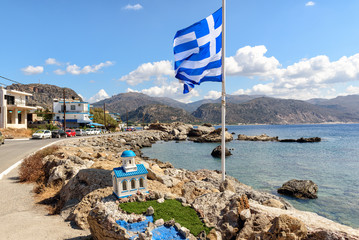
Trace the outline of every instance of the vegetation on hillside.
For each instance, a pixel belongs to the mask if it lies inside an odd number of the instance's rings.
[[[165,203],[158,203],[157,201],[135,202],[121,203],[120,208],[129,213],[143,214],[147,209],[151,205],[154,209],[154,221],[161,218],[165,221],[169,221],[169,220],[173,219],[184,227],[188,228],[193,235],[196,236],[204,230],[208,234],[211,229],[205,226],[205,225],[199,218],[196,212],[193,208],[189,207],[184,207],[181,203],[176,200],[165,200]]]
[[[112,118],[109,114],[106,114],[106,124],[105,121],[104,116],[104,112],[102,108],[92,108],[91,110],[90,108],[90,113],[93,114],[93,122],[101,124],[106,125],[106,128],[112,130],[112,131],[116,129],[117,126],[118,128],[118,124],[116,120]]]

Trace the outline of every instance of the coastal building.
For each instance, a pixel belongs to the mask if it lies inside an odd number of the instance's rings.
[[[90,111],[90,103],[81,101],[78,99],[65,99],[65,105],[63,99],[53,99],[53,110],[54,116],[53,120],[58,122],[62,124],[64,123],[64,118],[65,116],[66,122],[66,127],[71,128],[85,127],[88,124],[92,123]],[[64,105],[66,111],[64,116]]]
[[[0,86],[0,128],[27,128],[27,115],[30,110],[35,110],[38,108],[31,106],[27,106],[27,97],[32,95],[32,94],[24,92],[14,90],[6,89]]]
[[[139,192],[145,193],[149,191],[147,191],[147,175],[148,171],[143,164],[135,164],[135,156],[136,156],[134,152],[130,150],[126,150],[121,154],[122,162],[122,167],[114,168],[112,173],[113,185],[113,193],[117,196],[115,197],[121,198],[128,197]]]

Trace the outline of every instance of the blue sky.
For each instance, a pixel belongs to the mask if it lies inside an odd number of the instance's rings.
[[[108,94],[109,96],[130,91],[138,91],[153,96],[171,97],[184,102],[196,101],[205,98],[218,98],[221,90],[221,83],[205,83],[194,89],[189,95],[183,95],[181,86],[173,76],[173,38],[177,30],[184,28],[208,16],[221,7],[221,0],[184,0],[180,1],[162,0],[27,0],[0,0],[0,30],[0,75],[24,83],[43,83],[72,88],[88,100],[103,89],[97,97]],[[359,0],[317,0],[311,1],[303,0],[227,0],[227,38],[226,42],[227,72],[226,90],[228,94],[263,94],[269,96],[284,98],[307,99],[318,97],[331,98],[340,95],[359,94],[359,33],[357,24],[359,23]],[[0,79],[0,83],[11,84],[8,80]]]

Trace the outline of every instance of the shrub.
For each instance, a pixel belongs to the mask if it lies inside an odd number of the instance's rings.
[[[24,160],[20,166],[19,173],[19,177],[21,182],[35,182],[39,183],[44,181],[45,177],[44,165],[42,161],[45,156],[53,154],[55,151],[59,149],[59,147],[57,146],[52,146],[45,148],[26,158]]]

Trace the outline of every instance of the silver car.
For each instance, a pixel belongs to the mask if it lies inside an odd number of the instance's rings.
[[[51,138],[52,136],[51,131],[49,130],[37,130],[32,136],[33,139],[40,139]]]
[[[76,136],[86,136],[87,134],[87,132],[85,130],[81,129],[76,129],[75,132],[76,132]]]

